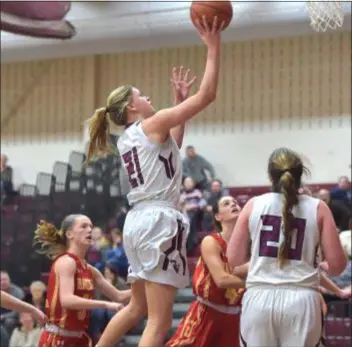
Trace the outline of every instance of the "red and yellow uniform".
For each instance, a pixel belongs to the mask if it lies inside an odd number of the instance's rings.
[[[197,264],[193,278],[193,291],[197,297],[196,301],[192,303],[186,315],[182,320],[176,332],[166,344],[165,347],[180,347],[184,346],[201,347],[235,347],[239,346],[239,331],[240,309],[240,303],[242,295],[235,289],[220,289],[215,283],[204,260],[200,257]],[[212,233],[211,235],[219,244],[221,248],[221,259],[227,272],[230,272],[226,252],[227,244],[220,234]]]
[[[59,282],[58,275],[55,271],[55,264],[58,259],[64,255],[69,256],[76,262],[76,266],[74,295],[88,299],[92,299],[94,295],[93,275],[86,263],[81,261],[78,257],[70,253],[65,253],[56,258],[53,263],[50,272],[47,290],[46,309],[46,313],[49,319],[49,323],[41,335],[39,347],[88,347],[92,345],[90,338],[86,333],[89,324],[90,314],[88,310],[74,310],[62,308],[59,295]]]

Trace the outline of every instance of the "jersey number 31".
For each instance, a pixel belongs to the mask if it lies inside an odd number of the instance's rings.
[[[260,234],[259,256],[264,257],[269,257],[278,258],[278,245],[280,238],[280,234],[282,218],[278,216],[266,215],[262,215],[261,218],[263,227]],[[295,230],[293,231],[292,242],[289,249],[287,256],[287,260],[301,260],[302,254],[303,244],[306,225],[306,219],[296,218],[295,221]]]

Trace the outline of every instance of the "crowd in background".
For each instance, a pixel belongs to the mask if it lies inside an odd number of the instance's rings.
[[[197,255],[196,250],[199,243],[198,232],[210,232],[214,230],[212,215],[212,207],[221,196],[229,195],[229,191],[223,187],[221,180],[217,178],[213,165],[197,153],[193,146],[188,146],[186,150],[186,155],[183,161],[183,187],[179,204],[179,208],[187,215],[190,223],[190,233],[187,244],[189,255]],[[117,214],[115,223],[111,226],[94,226],[92,234],[92,245],[87,255],[87,261],[100,270],[108,281],[121,290],[128,288],[127,282],[128,262],[123,247],[122,236],[124,223],[128,210],[127,205],[120,208]],[[352,203],[351,192],[351,184],[347,176],[341,176],[335,188],[331,190],[322,189],[314,193],[306,186],[302,188],[302,193],[313,195],[327,203],[332,212],[341,237],[350,240],[352,227],[351,212]],[[39,339],[40,331],[30,314],[19,314],[1,308],[0,322],[1,322],[1,347],[36,347]],[[40,281],[33,281],[28,289],[24,290],[12,283],[9,274],[5,271],[1,271],[1,290],[30,303],[43,310],[45,309],[45,302],[46,284]],[[13,171],[9,165],[7,155],[1,154],[1,191],[2,203],[14,194],[12,179]],[[101,309],[94,309],[91,318],[90,333],[94,340],[98,338],[114,313]],[[331,278],[340,288],[345,289],[351,286],[351,246],[346,251],[350,260],[345,270],[338,278]],[[325,291],[324,295],[327,301],[338,299]],[[104,299],[101,293],[96,293],[97,298]]]

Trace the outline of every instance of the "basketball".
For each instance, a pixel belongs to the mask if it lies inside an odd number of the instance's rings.
[[[210,28],[212,27],[213,19],[216,15],[218,18],[218,26],[220,26],[223,20],[225,22],[224,29],[227,28],[231,21],[233,16],[233,10],[232,6],[231,1],[193,1],[191,5],[190,12],[191,19],[194,26],[197,19],[202,23],[202,16],[206,16],[206,18]]]

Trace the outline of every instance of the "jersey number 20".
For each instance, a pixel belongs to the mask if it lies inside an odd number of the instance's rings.
[[[260,233],[259,256],[264,257],[269,257],[278,258],[278,245],[280,238],[280,233],[282,218],[278,216],[266,215],[261,216],[263,228]],[[301,260],[302,254],[303,244],[306,225],[306,219],[296,218],[295,221],[295,225],[296,229],[293,233],[293,241],[289,249],[287,256],[287,260]]]
[[[133,146],[132,150],[131,150],[123,154],[122,158],[126,168],[129,179],[130,184],[133,189],[139,186],[144,184],[144,178],[141,170],[137,148]],[[172,154],[171,152],[168,158],[162,157],[164,156],[159,155],[159,159],[163,164],[165,169],[165,173],[168,179],[172,179],[175,175],[175,171],[172,162]]]

